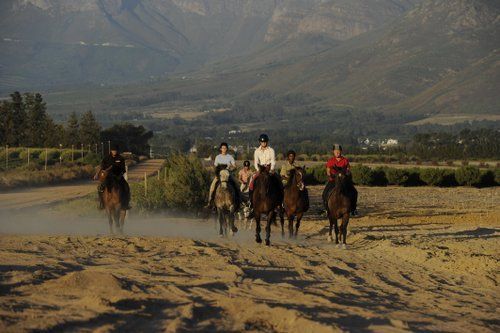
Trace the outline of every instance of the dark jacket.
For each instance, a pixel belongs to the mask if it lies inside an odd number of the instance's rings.
[[[126,172],[125,165],[125,161],[123,157],[122,156],[118,154],[114,157],[110,154],[104,158],[101,163],[101,167],[102,169],[106,169],[112,166],[111,173],[117,176],[121,176]]]

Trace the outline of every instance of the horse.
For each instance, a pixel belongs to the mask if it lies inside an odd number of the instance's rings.
[[[252,211],[250,199],[249,184],[248,183],[244,184],[241,184],[240,188],[241,200],[240,208],[237,213],[238,220],[244,223],[244,228],[250,230],[252,225],[253,219],[251,216]]]
[[[333,225],[335,230],[335,242],[339,248],[339,239],[342,243],[341,248],[347,249],[346,239],[348,222],[349,224],[350,213],[352,209],[352,202],[354,187],[353,187],[351,178],[343,172],[338,172],[335,176],[335,186],[333,190],[330,194],[327,201],[327,211],[329,222],[329,233],[327,238],[329,242],[333,242],[332,233]],[[341,218],[342,220],[340,231],[337,222],[337,220]]]
[[[219,235],[223,236],[228,234],[227,230],[228,224],[231,228],[231,234],[237,232],[238,230],[234,224],[235,213],[238,209],[237,190],[230,181],[230,172],[226,169],[222,169],[219,173],[220,184],[216,190],[214,202],[217,209],[219,228]]]
[[[110,233],[114,235],[113,223],[119,234],[123,234],[124,224],[126,214],[126,210],[122,208],[122,189],[118,178],[110,173],[112,166],[99,172],[98,179],[106,185],[103,193],[102,193],[104,205],[108,218]]]
[[[303,214],[309,210],[309,202],[308,193],[305,187],[303,179],[304,177],[304,168],[300,167],[295,167],[295,169],[290,170],[290,177],[284,188],[284,199],[283,208],[280,213],[282,236],[284,237],[285,233],[284,228],[284,213],[287,215],[288,223],[289,237],[292,238],[292,237],[296,238],[297,236]],[[296,219],[295,232],[293,224],[295,217]]]
[[[276,215],[277,209],[281,209],[284,195],[283,191],[283,187],[280,180],[277,176],[270,174],[269,167],[259,165],[259,176],[254,179],[253,190],[251,198],[256,224],[256,243],[263,243],[260,235],[261,229],[261,215],[263,214],[267,215],[266,234],[265,244],[269,247],[270,243],[271,224],[276,222]]]

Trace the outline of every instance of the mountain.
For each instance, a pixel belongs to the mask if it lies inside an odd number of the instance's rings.
[[[277,65],[265,75],[265,79],[253,86],[251,90],[265,89],[281,93],[306,92],[323,98],[329,105],[349,105],[355,108],[422,113],[498,113],[500,109],[498,90],[500,83],[499,58],[500,32],[500,2],[485,0],[428,0],[389,24],[351,39],[337,46],[291,64]]]
[[[362,34],[398,17],[415,5],[420,0],[273,0],[266,1],[244,0],[2,0],[0,4],[0,92],[27,87],[46,87],[79,84],[87,82],[98,83],[123,83],[167,76],[173,72],[197,70],[205,64],[268,50],[277,50],[282,45],[294,45],[291,49],[310,54]],[[279,60],[289,55],[270,52]],[[315,40],[313,44],[299,41]]]

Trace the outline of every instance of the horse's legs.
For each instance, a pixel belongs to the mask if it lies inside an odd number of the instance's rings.
[[[127,210],[120,210],[119,218],[120,224],[120,233],[123,234],[124,232],[124,226],[126,215]]]
[[[296,219],[295,233],[294,237],[297,238],[298,232],[300,226],[301,220],[303,216],[303,213],[302,212],[297,214]]]
[[[258,243],[262,243],[262,240],[260,235],[261,229],[261,218],[260,214],[256,214],[255,216],[256,228],[256,242]]]
[[[329,228],[328,237],[328,241],[331,242],[333,241],[332,233],[334,221],[333,217],[329,216],[328,215],[329,221]]]
[[[334,222],[335,238],[335,240],[336,244],[339,244],[339,229],[337,220],[335,217]]]
[[[114,234],[113,227],[113,216],[111,210],[109,208],[105,211],[107,212],[109,226],[109,230],[110,234]]]
[[[284,225],[284,209],[280,209],[280,216],[281,230],[282,238],[286,237],[285,236]]]
[[[265,242],[268,247],[270,244],[271,225],[271,224],[275,222],[276,218],[276,213],[273,209],[268,215],[267,219],[266,228],[266,237]]]
[[[122,232],[120,224],[121,211],[122,210],[118,209],[114,211],[114,219],[115,229],[119,232],[117,233],[122,234]]]
[[[224,233],[223,228],[224,218],[223,213],[221,209],[217,209],[217,214],[218,212],[217,218],[219,226],[219,236],[223,236]]]
[[[345,213],[342,219],[341,229],[342,233],[342,242],[345,247],[346,244],[347,228],[349,220],[349,214],[347,213],[346,215]]]
[[[289,234],[289,238],[292,238],[294,233],[293,230],[294,215],[292,214],[288,216],[288,226]]]

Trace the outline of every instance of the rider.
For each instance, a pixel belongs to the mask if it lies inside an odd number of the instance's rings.
[[[255,150],[254,155],[254,166],[257,172],[253,176],[250,182],[249,188],[251,193],[253,191],[253,187],[254,181],[259,175],[260,170],[258,166],[264,166],[269,167],[270,173],[274,175],[276,162],[275,157],[275,153],[273,148],[269,147],[269,138],[267,134],[261,134],[259,137],[260,146]]]
[[[296,152],[293,150],[289,150],[287,153],[287,159],[281,168],[280,173],[282,180],[283,185],[285,186],[288,182],[288,180],[290,176],[290,171],[294,169],[295,169],[296,165],[295,164]]]
[[[243,168],[239,171],[238,175],[238,179],[241,185],[240,187],[240,191],[242,192],[246,192],[247,188],[248,190],[249,183],[253,174],[252,170],[250,168],[250,161],[246,160],[245,159],[243,166]]]
[[[236,167],[235,161],[233,156],[228,153],[228,145],[226,142],[222,142],[219,147],[220,151],[220,155],[217,155],[214,161],[215,172],[215,176],[211,184],[209,193],[207,208],[214,209],[214,203],[215,191],[219,182],[219,174],[220,170],[224,169],[228,169],[230,171],[234,170]],[[236,183],[230,175],[230,182],[237,191]]]
[[[334,144],[333,149],[333,157],[329,159],[326,165],[326,171],[328,178],[328,182],[323,192],[322,196],[325,207],[327,207],[328,203],[328,199],[335,186],[335,175],[341,171],[347,175],[351,176],[350,165],[348,159],[342,155],[342,146],[339,144]],[[357,192],[353,185],[352,188],[353,192],[352,201],[352,208],[351,215],[355,216],[359,214],[358,213],[356,208],[357,202]]]
[[[108,177],[111,176],[117,177],[120,185],[123,191],[121,200],[123,204],[123,208],[127,210],[131,208],[129,204],[130,202],[130,189],[129,185],[123,176],[126,172],[125,161],[123,157],[119,153],[119,144],[112,144],[110,153],[101,161],[100,170],[105,170],[111,167]],[[98,192],[100,204],[100,209],[104,209],[103,195],[105,188],[105,182],[103,182],[98,185]],[[97,179],[98,172],[95,177]]]

